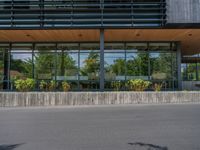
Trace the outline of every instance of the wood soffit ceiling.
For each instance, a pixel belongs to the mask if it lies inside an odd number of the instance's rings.
[[[184,54],[189,54],[200,53],[200,29],[106,29],[105,32],[105,41],[109,42],[114,41],[170,41],[174,41],[181,42],[181,49]],[[54,29],[50,30],[51,29],[47,30],[0,30],[0,42],[56,42],[76,42],[76,41],[80,42],[85,41],[83,42],[99,41],[100,37],[100,33],[98,29],[66,29],[58,30]]]

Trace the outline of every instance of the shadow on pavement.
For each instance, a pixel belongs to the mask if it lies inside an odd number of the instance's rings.
[[[135,147],[133,148],[143,148],[145,150],[169,150],[168,147],[164,147],[152,144],[150,144],[139,142],[135,142],[137,143],[127,143],[130,145]]]
[[[13,150],[23,144],[16,144],[10,145],[4,144],[6,145],[0,145],[0,150]]]

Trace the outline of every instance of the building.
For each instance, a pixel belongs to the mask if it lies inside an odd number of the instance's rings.
[[[198,89],[200,77],[200,0],[0,0],[0,86],[1,90],[14,90],[13,81],[19,78],[34,78],[37,82],[36,90],[41,80],[47,81],[54,80],[59,84],[63,81],[67,81],[71,83],[72,90],[77,91],[83,90],[96,91],[113,90],[112,83],[116,81],[121,81],[122,85],[122,90],[126,90],[125,84],[127,80],[134,79],[139,79],[149,80],[154,83],[163,83],[163,90]]]

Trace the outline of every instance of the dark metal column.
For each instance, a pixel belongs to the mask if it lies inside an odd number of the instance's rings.
[[[177,48],[177,68],[178,82],[178,89],[181,90],[182,90],[182,81],[181,68],[181,50],[180,43],[178,43]]]
[[[100,29],[100,74],[99,72],[100,78],[100,91],[104,91],[104,29]]]
[[[9,86],[8,84],[9,76],[9,52],[7,51],[9,51],[6,47],[4,51],[3,54],[4,52],[3,56],[4,70],[3,86],[3,89],[8,90]]]

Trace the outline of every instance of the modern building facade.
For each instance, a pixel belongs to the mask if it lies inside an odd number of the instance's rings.
[[[122,84],[121,90],[126,90],[126,81],[133,79],[139,79],[148,80],[154,83],[163,83],[163,90],[174,90],[198,88],[198,80],[200,80],[200,0],[2,0],[0,3],[0,90],[16,90],[12,82],[16,79],[34,78],[37,82],[36,91],[41,80],[48,81],[54,80],[60,85],[62,81],[68,81],[71,85],[73,91],[99,91],[113,90],[112,83],[119,80]]]

